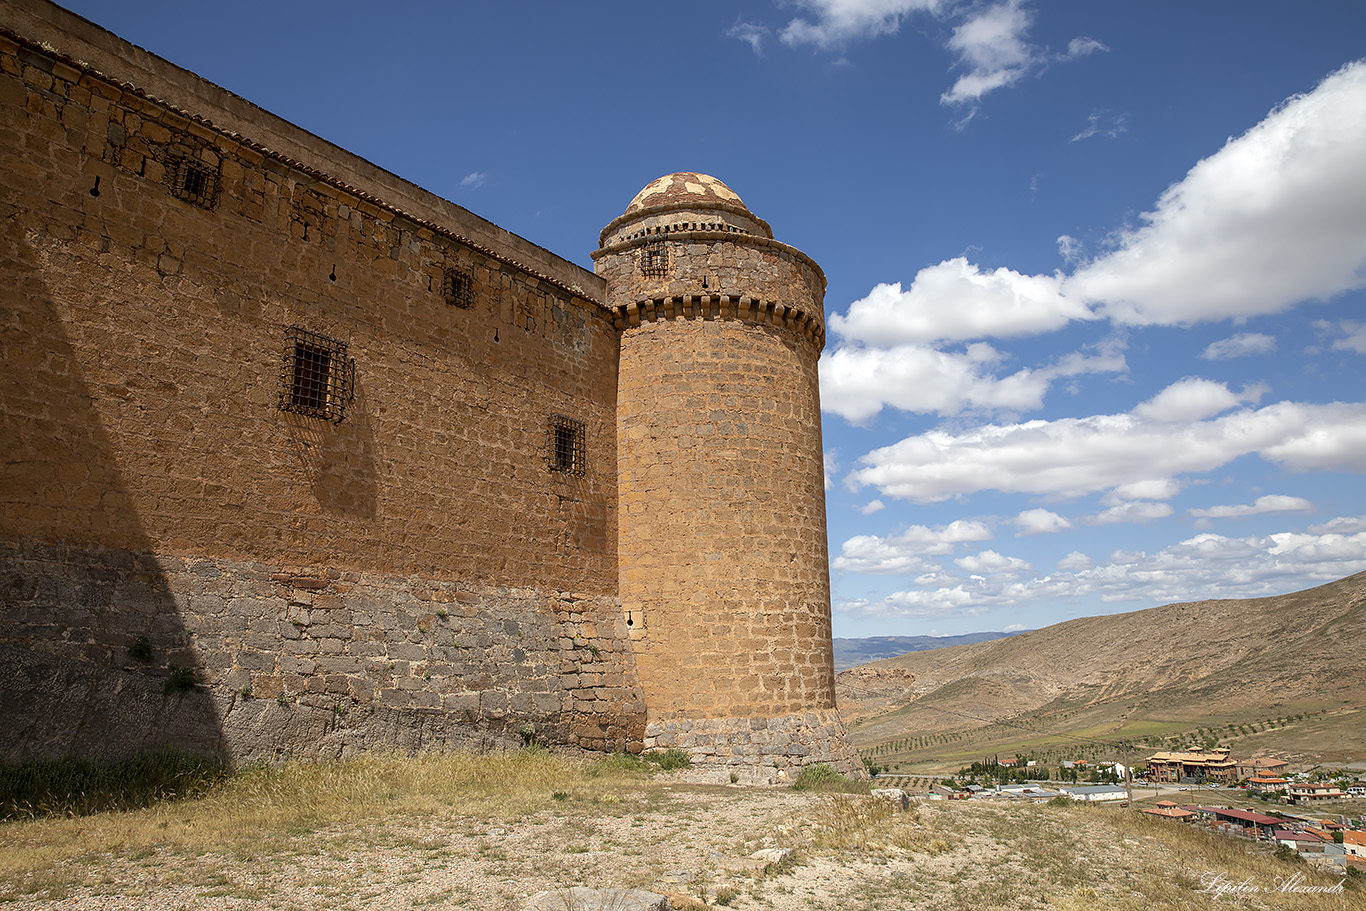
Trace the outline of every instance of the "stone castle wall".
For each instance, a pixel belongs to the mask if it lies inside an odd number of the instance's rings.
[[[611,751],[640,748],[644,710],[630,674],[629,640],[615,598],[502,587],[414,576],[396,578],[332,569],[306,576],[262,564],[73,547],[29,542],[2,545],[4,642],[0,644],[0,672],[6,683],[0,757],[82,755],[115,758],[171,745],[233,760],[280,756],[339,757],[364,748],[448,748],[531,739]],[[191,671],[205,686],[177,687],[176,668]]]
[[[42,0],[0,0],[0,528],[0,761],[67,754],[114,758],[169,744],[235,760],[297,755],[331,757],[375,747],[437,748],[537,740],[604,750],[681,747],[718,774],[742,768],[744,780],[771,780],[809,761],[860,771],[834,706],[817,364],[824,341],[824,275],[713,178],[665,179],[604,231],[594,275]]]
[[[52,7],[71,32],[50,28],[52,51],[14,33],[0,39],[0,283],[5,289],[0,321],[0,443],[3,447],[0,655],[25,696],[7,705],[0,757],[123,748],[182,728],[183,739],[235,757],[314,749],[299,732],[327,723],[329,746],[404,740],[394,714],[428,715],[429,736],[443,741],[536,728],[558,740],[602,748],[639,748],[644,724],[633,662],[616,607],[615,331],[597,278],[385,175],[376,178],[406,209],[354,188],[326,169],[363,177],[378,170],[335,148],[313,164],[283,154],[318,155],[320,141],[228,95],[163,63]],[[324,405],[346,405],[340,421],[280,410],[291,389],[292,325],[346,345],[327,369],[351,390],[323,395]],[[197,114],[81,62],[99,58],[128,65]],[[557,466],[553,430],[558,415],[579,423],[581,454]],[[193,669],[203,687],[162,702],[173,664]],[[138,695],[121,711],[108,694]],[[6,24],[30,16],[6,6]]]

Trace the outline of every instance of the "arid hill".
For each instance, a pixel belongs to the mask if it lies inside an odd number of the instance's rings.
[[[1077,619],[1004,639],[907,654],[841,673],[837,679],[840,708],[857,746],[866,753],[879,744],[936,736],[964,744],[964,755],[979,756],[982,745],[1061,743],[1069,737],[1140,738],[1164,735],[1214,736],[1226,743],[1247,737],[1238,753],[1271,747],[1333,757],[1366,758],[1366,726],[1355,710],[1366,701],[1366,572],[1305,591],[1267,598],[1180,603],[1122,614]],[[1236,725],[1298,714],[1314,717],[1262,728],[1280,730],[1281,738],[1260,730],[1238,731]],[[912,762],[935,757],[907,755]],[[1296,724],[1304,736],[1293,742]],[[945,760],[955,750],[941,747]]]

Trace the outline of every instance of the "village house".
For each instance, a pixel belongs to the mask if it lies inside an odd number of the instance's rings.
[[[1186,808],[1210,821],[1210,827],[1228,834],[1254,839],[1261,838],[1271,839],[1275,830],[1285,825],[1282,819],[1246,810],[1240,810],[1223,807],[1195,806]]]
[[[1336,785],[1322,782],[1304,782],[1302,783],[1288,783],[1287,788],[1288,799],[1292,802],[1301,802],[1308,803],[1319,801],[1341,799],[1345,796],[1341,788]]]
[[[1196,814],[1180,807],[1172,801],[1159,801],[1155,808],[1143,809],[1144,813],[1158,817],[1186,821],[1194,818]]]
[[[1278,845],[1291,848],[1301,855],[1322,855],[1333,842],[1331,838],[1326,839],[1314,832],[1285,829],[1274,829],[1271,836]]]
[[[1072,800],[1084,802],[1101,802],[1122,801],[1127,799],[1128,793],[1124,787],[1113,785],[1096,785],[1098,786],[1064,787],[1059,789]]]
[[[1289,783],[1287,779],[1273,776],[1265,775],[1247,779],[1247,788],[1265,793],[1284,793]]]
[[[1248,779],[1260,776],[1278,776],[1284,774],[1288,767],[1288,762],[1264,757],[1257,757],[1237,762],[1237,773],[1240,778]]]
[[[1238,767],[1228,748],[1217,748],[1207,751],[1201,750],[1185,752],[1158,752],[1148,759],[1148,776],[1149,780],[1169,782],[1214,780],[1219,782],[1230,783],[1236,780]]]

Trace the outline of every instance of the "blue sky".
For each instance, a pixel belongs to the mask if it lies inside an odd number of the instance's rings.
[[[164,2],[75,0],[67,5],[101,25],[434,192],[588,268],[599,230],[656,176],[696,170],[721,178],[783,239],[815,257],[829,276],[822,382],[835,635],[940,634],[1039,627],[1068,618],[1187,600],[1293,592],[1366,567],[1366,60],[1366,4],[1343,2],[978,2],[858,0],[457,4],[240,1],[211,8]]]

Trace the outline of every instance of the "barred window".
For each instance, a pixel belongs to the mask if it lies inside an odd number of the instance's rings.
[[[585,432],[585,422],[554,413],[548,419],[548,466],[550,470],[580,476],[585,475],[586,465]]]
[[[642,275],[661,277],[668,276],[668,247],[662,242],[651,242],[641,247],[639,263]]]
[[[442,292],[446,302],[450,305],[468,309],[473,303],[473,277],[467,272],[456,269],[446,269],[443,277]]]
[[[212,210],[216,201],[218,186],[218,175],[216,169],[204,163],[184,157],[178,157],[169,162],[168,171],[173,195],[196,206]]]
[[[354,361],[348,360],[346,343],[292,325],[287,333],[281,372],[280,410],[324,419],[340,424],[354,393]]]

